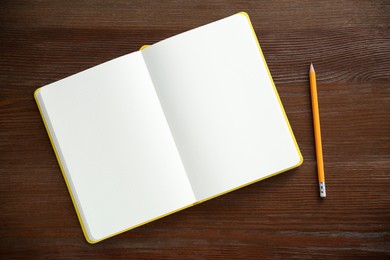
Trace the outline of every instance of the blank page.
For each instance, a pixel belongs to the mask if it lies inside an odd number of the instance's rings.
[[[89,240],[93,242],[122,231],[193,203],[195,199],[157,96],[141,54],[137,52],[116,59],[41,88],[38,93],[38,99],[63,166],[69,184],[71,188]]]
[[[301,157],[278,98],[247,16],[241,13],[178,35],[150,46],[142,51],[146,63],[192,186],[197,200],[202,200],[256,180],[299,165]]]

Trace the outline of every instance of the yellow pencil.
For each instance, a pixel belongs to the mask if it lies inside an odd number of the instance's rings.
[[[323,158],[322,149],[321,133],[320,126],[319,110],[317,94],[316,76],[314,68],[311,62],[309,75],[311,92],[312,108],[313,120],[315,140],[316,150],[317,166],[319,186],[320,197],[325,199],[326,195],[325,179],[324,172]]]

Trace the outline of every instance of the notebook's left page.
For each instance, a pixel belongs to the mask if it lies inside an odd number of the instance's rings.
[[[110,61],[39,89],[36,93],[36,98],[50,135],[87,239],[93,243],[134,227],[191,204],[196,201],[154,88],[142,56],[138,51]]]

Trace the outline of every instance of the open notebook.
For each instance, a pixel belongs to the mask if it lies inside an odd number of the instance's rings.
[[[293,135],[247,14],[237,14],[164,40],[141,50],[112,60],[38,89],[35,96],[68,187],[87,241],[93,243],[214,197],[295,167],[302,163],[302,157]]]

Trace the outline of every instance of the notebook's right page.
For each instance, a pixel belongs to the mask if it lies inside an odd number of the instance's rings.
[[[188,176],[198,201],[203,200],[277,173],[300,165],[302,158],[264,60],[248,17],[244,12],[229,17],[167,39],[142,50],[143,55]]]

